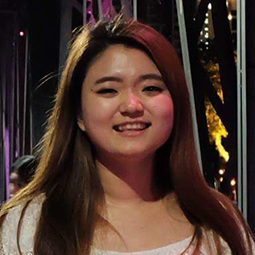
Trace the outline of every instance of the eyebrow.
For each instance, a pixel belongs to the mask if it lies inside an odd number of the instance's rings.
[[[139,81],[143,81],[148,79],[151,80],[163,81],[163,79],[161,75],[157,74],[144,74],[146,75],[141,75],[138,80]]]
[[[114,76],[106,76],[101,78],[97,80],[96,80],[94,84],[96,85],[102,83],[110,81],[120,82],[124,81],[122,79]]]
[[[145,74],[143,75],[142,75],[138,78],[138,82],[144,81],[145,80],[149,80],[147,79],[152,80],[163,81],[163,79],[161,75],[157,74]],[[110,81],[119,82],[123,82],[123,79],[115,76],[106,76],[101,78],[97,80],[96,80],[94,84],[97,85],[101,83],[107,82]]]

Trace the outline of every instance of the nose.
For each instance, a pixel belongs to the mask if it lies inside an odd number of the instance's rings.
[[[144,107],[140,98],[132,92],[131,92],[124,96],[123,95],[122,101],[120,105],[120,111],[122,115],[139,115],[144,112]]]

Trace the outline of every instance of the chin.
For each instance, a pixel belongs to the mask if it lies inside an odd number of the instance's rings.
[[[129,159],[133,160],[144,159],[149,157],[153,157],[154,154],[155,156],[156,150],[142,150],[131,148],[131,149],[120,151],[113,153],[112,152],[113,157],[116,157],[116,159]]]

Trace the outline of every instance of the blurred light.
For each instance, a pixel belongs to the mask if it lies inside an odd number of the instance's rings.
[[[230,183],[232,185],[230,186],[235,186],[236,184],[236,180],[233,178]]]
[[[209,38],[209,34],[207,32],[205,35],[205,38]]]
[[[219,152],[220,157],[224,159],[224,162],[228,162],[229,158],[229,153],[227,152],[222,144],[222,138],[226,138],[228,135],[228,133],[226,129],[214,108],[212,104],[211,104],[209,100],[206,105],[206,112],[207,124],[210,136],[210,138],[209,136],[210,142],[214,142],[216,150]],[[223,94],[221,89],[220,88],[217,92],[221,100],[221,94]],[[218,64],[214,65],[215,71],[218,72],[217,69]],[[210,45],[209,41],[205,42]],[[219,81],[215,82],[215,86]]]
[[[209,19],[207,17],[205,20],[205,24],[209,24]]]
[[[94,17],[93,16],[93,4],[92,0],[87,0],[86,3],[86,22],[88,22],[88,23],[93,21]]]
[[[205,31],[209,31],[209,28],[207,27],[204,28]]]
[[[220,169],[219,172],[220,175],[223,175],[225,173],[225,169]]]
[[[19,34],[22,38],[25,34],[23,31],[20,31]]]
[[[209,45],[209,42],[205,42],[205,45]]]
[[[223,177],[220,177],[219,181],[220,179],[220,182],[223,182]]]
[[[230,13],[228,16],[228,20],[230,20],[231,21],[233,17]]]
[[[206,13],[206,17],[210,16],[208,15],[210,14]]]
[[[211,10],[212,8],[212,4],[210,2],[208,5],[208,9]]]

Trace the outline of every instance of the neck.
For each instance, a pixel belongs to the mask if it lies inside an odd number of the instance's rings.
[[[106,203],[113,205],[125,205],[137,203],[144,201],[154,201],[158,199],[158,197],[153,180],[154,178],[154,157],[150,155],[150,157],[137,160],[123,159],[111,159],[107,156],[107,160],[100,158],[97,161],[97,165],[99,170],[101,181],[105,194]]]

